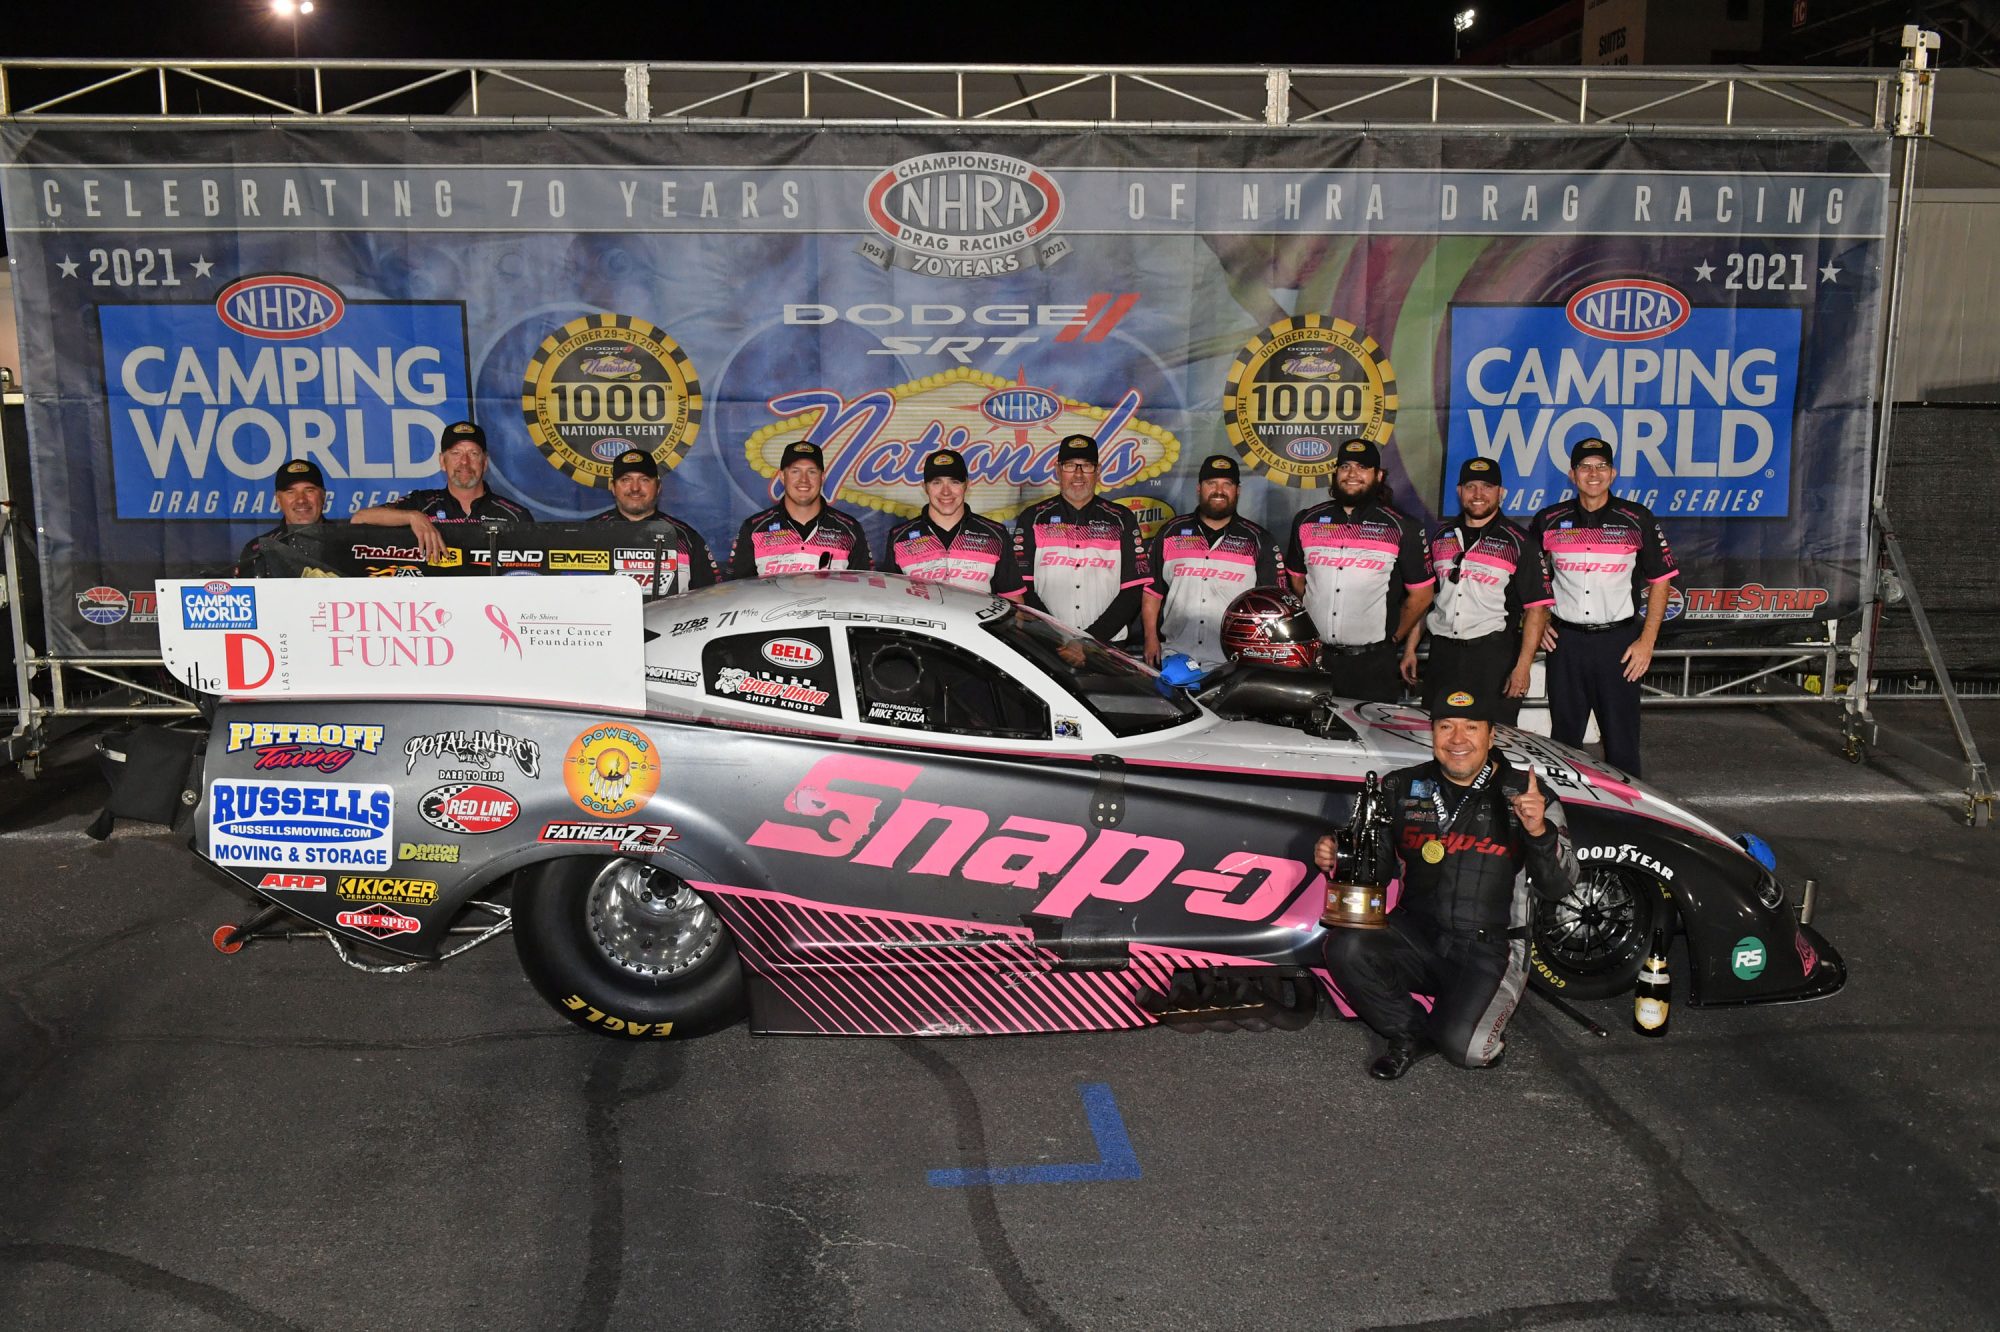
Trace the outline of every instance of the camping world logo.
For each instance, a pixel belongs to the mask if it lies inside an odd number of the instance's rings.
[[[868,185],[865,206],[867,220],[883,240],[865,239],[859,251],[882,268],[899,267],[918,273],[947,277],[984,277],[1023,271],[1030,263],[1046,268],[1071,251],[1068,242],[1052,235],[1063,213],[1063,195],[1053,179],[1032,164],[1008,156],[982,152],[944,152],[907,159],[884,170]]]

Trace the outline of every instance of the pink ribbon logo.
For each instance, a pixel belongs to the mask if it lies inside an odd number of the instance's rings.
[[[518,657],[523,655],[521,642],[509,623],[505,612],[496,605],[490,603],[485,606],[486,617],[500,631],[502,648],[511,647]]]

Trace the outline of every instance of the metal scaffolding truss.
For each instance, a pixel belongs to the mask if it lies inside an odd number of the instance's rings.
[[[1647,68],[1386,69],[1361,67],[974,65],[765,65],[713,63],[326,61],[0,60],[0,116],[22,121],[131,119],[194,122],[297,119],[352,121],[434,119],[512,123],[609,122],[736,126],[782,124],[1060,129],[1113,125],[1159,129],[1321,130],[1392,127],[1626,132],[1638,127],[1750,133],[1840,128],[1888,132],[1893,123],[1897,70],[1802,70],[1748,66],[1679,71]]]

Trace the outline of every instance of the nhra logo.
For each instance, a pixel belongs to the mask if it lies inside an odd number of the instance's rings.
[[[1286,455],[1296,461],[1304,463],[1314,463],[1323,461],[1332,455],[1334,446],[1330,441],[1316,437],[1307,436],[1294,439],[1285,443],[1283,449]]]
[[[296,275],[274,274],[243,279],[225,288],[216,301],[216,313],[230,329],[253,337],[270,340],[298,340],[327,332],[340,322],[346,312],[345,301],[335,289],[322,282]]]
[[[1034,246],[1033,257],[1044,268],[1068,252],[1067,243],[1044,239],[1062,217],[1063,198],[1054,181],[1036,166],[1008,156],[981,152],[946,152],[907,159],[883,171],[868,187],[865,206],[868,222],[891,244],[886,248],[865,242],[861,253],[885,268],[894,265],[937,276],[980,277],[1021,271],[1021,251]]]
[[[988,395],[980,404],[980,412],[996,424],[1010,426],[1035,426],[1050,420],[1062,411],[1062,403],[1059,397],[1046,389],[1025,385],[998,390]]]
[[[1593,284],[1576,293],[1567,303],[1565,314],[1572,327],[1592,337],[1619,342],[1635,342],[1661,337],[1680,328],[1689,319],[1692,307],[1685,295],[1663,283],[1639,279],[1619,279]]]

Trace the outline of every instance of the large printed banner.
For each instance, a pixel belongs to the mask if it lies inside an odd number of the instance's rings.
[[[490,485],[557,523],[606,509],[611,460],[636,445],[663,465],[665,507],[697,526],[722,558],[743,518],[769,502],[783,444],[808,435],[826,447],[829,489],[875,538],[922,504],[921,459],[942,444],[967,454],[975,508],[1003,520],[1052,490],[1055,442],[1079,430],[1103,442],[1103,485],[1151,525],[1190,505],[1201,458],[1228,451],[1245,462],[1244,513],[1275,528],[1324,495],[1340,440],[1379,442],[1398,503],[1436,523],[1455,512],[1455,469],[1475,454],[1499,461],[1517,519],[1564,496],[1569,445],[1591,435],[1617,445],[1620,491],[1659,513],[1683,568],[1670,629],[1704,631],[1833,616],[1856,608],[1865,535],[1869,389],[1880,305],[1888,147],[1881,136],[1717,137],[1459,132],[927,135],[848,130],[716,132],[650,128],[28,127],[0,128],[0,181],[15,268],[51,649],[64,655],[148,652],[156,641],[155,577],[209,578],[275,517],[270,480],[286,459],[311,458],[328,476],[334,517],[439,482],[437,435],[452,420],[478,419],[491,441]]]

